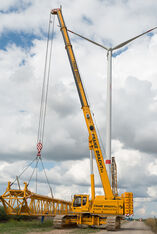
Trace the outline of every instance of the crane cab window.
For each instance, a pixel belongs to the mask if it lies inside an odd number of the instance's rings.
[[[73,205],[74,207],[78,207],[81,206],[81,196],[75,196],[74,199]]]
[[[80,197],[82,196],[75,196],[74,198],[73,207],[78,207],[85,206],[87,202],[87,197],[86,196]]]
[[[83,197],[82,201],[82,205],[86,205],[87,201],[87,197]]]

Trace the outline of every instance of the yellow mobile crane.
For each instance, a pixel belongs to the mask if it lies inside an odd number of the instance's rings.
[[[89,195],[79,194],[74,196],[72,203],[72,208],[73,214],[69,215],[62,216],[56,215],[54,219],[55,226],[60,227],[64,224],[74,223],[82,225],[99,226],[104,227],[106,226],[108,230],[114,230],[120,226],[120,220],[123,215],[133,215],[133,195],[131,192],[127,192],[119,196],[113,192],[110,184],[103,157],[97,134],[92,117],[81,79],[77,64],[67,30],[63,17],[61,9],[59,8],[51,10],[52,15],[57,15],[59,21],[60,27],[64,41],[66,50],[68,55],[71,67],[75,81],[81,104],[89,135],[89,147],[91,158],[91,200],[89,199]],[[92,152],[94,152],[95,157],[102,185],[104,191],[104,195],[100,196],[95,196],[95,189],[93,169],[92,160]]]
[[[90,110],[81,79],[76,61],[62,14],[61,9],[54,9],[50,13],[58,16],[58,18],[65,45],[71,66],[77,88],[89,135],[89,147],[91,158],[91,198],[90,200],[89,195],[81,194],[74,195],[73,201],[70,202],[38,194],[33,192],[28,189],[29,182],[24,184],[24,188],[20,188],[19,178],[26,169],[12,182],[8,182],[8,186],[5,192],[0,196],[0,200],[2,203],[7,214],[12,215],[41,216],[49,216],[54,217],[53,223],[57,227],[61,227],[68,224],[86,225],[91,226],[105,227],[109,230],[114,230],[120,227],[120,220],[125,215],[133,215],[133,194],[130,192],[126,192],[119,197],[117,192],[116,167],[114,159],[112,162],[112,175],[113,179],[112,184],[112,189],[111,187],[104,162],[103,157],[98,138]],[[100,196],[95,195],[95,189],[93,169],[93,151],[95,156],[104,192],[104,195]],[[42,148],[42,143],[38,142],[37,146],[38,152],[37,157],[32,161],[30,165],[36,160],[42,160],[40,152]],[[12,187],[17,179],[19,189]]]

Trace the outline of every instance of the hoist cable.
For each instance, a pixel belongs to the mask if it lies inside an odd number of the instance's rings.
[[[98,126],[96,122],[96,120],[94,116],[94,111],[92,109],[93,104],[92,104],[90,99],[89,98],[85,83],[84,83],[83,79],[82,82],[84,89],[85,94],[87,98],[87,100],[89,104],[92,116],[93,116],[93,120],[96,128],[98,137],[101,145],[100,146],[103,151],[106,157],[106,152],[103,142],[100,132]]]
[[[101,146],[106,157],[106,152],[103,142],[99,129],[95,118],[94,116],[94,112],[92,112],[93,119],[95,124],[98,135],[99,140],[101,144]]]
[[[45,125],[45,119],[46,115],[47,103],[48,92],[49,82],[50,77],[51,65],[52,51],[53,41],[54,25],[55,20],[53,20],[53,23],[51,35],[52,37],[50,45],[50,49],[49,62],[48,66],[47,81],[46,89],[45,100],[44,112],[43,121],[42,136],[42,144],[43,142],[44,133]]]
[[[46,111],[48,94],[49,81],[51,68],[52,48],[53,44],[54,32],[55,16],[53,16],[53,21],[52,18],[52,14],[50,14],[49,20],[48,31],[46,49],[45,62],[43,80],[42,89],[41,102],[40,106],[39,123],[37,137],[37,143],[39,143],[39,145],[37,145],[38,151],[38,153],[40,153],[42,146],[44,134],[45,124]],[[36,157],[35,157],[31,163],[22,171],[18,177],[19,179],[25,171],[30,167],[35,160],[36,160],[36,164],[29,179],[28,184],[29,185],[32,178],[36,169],[36,191],[37,193],[37,189],[38,175],[37,170],[39,159],[41,159],[41,157],[37,157],[41,155],[40,154]],[[46,174],[42,160],[41,161],[45,176],[51,192],[52,197],[53,196],[51,187]],[[17,181],[17,177],[11,184],[12,185]]]
[[[38,130],[37,143],[40,142],[42,143],[43,142],[44,130],[45,124],[46,108],[48,92],[49,81],[50,73],[50,66],[52,54],[52,48],[53,40],[54,28],[55,16],[53,19],[53,24],[51,20],[52,14],[50,14],[49,24],[48,29],[47,43],[46,50],[45,60],[44,75],[42,89],[41,105],[40,107],[39,124]],[[51,27],[51,22],[52,24],[52,30]],[[51,43],[50,41],[51,38]]]
[[[29,168],[36,159],[35,157],[31,162],[31,163],[27,165],[19,175],[18,178],[20,178],[25,171]],[[17,178],[10,184],[13,185],[14,184],[17,179]]]
[[[28,187],[29,185],[29,184],[34,174],[35,170],[37,167],[39,159],[40,158],[36,157],[36,164],[34,168],[32,173],[28,182]]]
[[[37,159],[36,172],[36,194],[37,192],[37,185],[38,179],[37,181],[38,177],[37,179],[38,173],[38,169],[37,171],[38,168],[39,158]]]
[[[37,143],[42,139],[40,139],[41,137],[41,128],[42,124],[43,108],[44,96],[45,90],[45,86],[46,74],[47,62],[48,56],[49,40],[50,33],[51,19],[51,15],[50,13],[49,24],[48,29],[47,44],[46,48],[45,63],[44,72],[43,81],[42,90],[41,103],[40,108],[39,123],[38,132],[37,139]]]
[[[49,182],[46,172],[43,162],[41,156],[40,158],[41,164],[46,178],[46,180],[50,190],[52,198],[53,198],[53,194],[52,189]]]

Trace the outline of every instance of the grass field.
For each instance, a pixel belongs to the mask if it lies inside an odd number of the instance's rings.
[[[0,233],[11,234],[18,234],[32,232],[36,232],[41,231],[39,232],[49,231],[53,229],[53,226],[52,221],[48,220],[44,221],[42,224],[40,220],[24,221],[10,220],[6,222],[0,222]]]
[[[153,232],[157,233],[157,218],[149,218],[145,220],[145,223],[150,226]]]
[[[54,229],[53,224],[52,218],[45,218],[44,222],[42,224],[40,219],[36,219],[35,217],[19,216],[8,216],[5,212],[4,207],[0,206],[0,234],[20,234],[34,232],[45,232],[54,231],[55,234],[56,229]],[[100,229],[86,228],[88,229],[70,228],[69,232],[72,234],[80,234],[93,233],[98,231]]]
[[[26,221],[20,220],[21,221],[14,220],[10,220],[6,222],[0,222],[0,233],[5,234],[20,234],[32,232],[48,232],[54,230],[54,231],[57,230],[53,228],[53,224],[52,221],[48,220],[44,221],[44,223],[40,223],[42,222],[39,220]],[[99,231],[101,229],[88,228],[84,229],[76,228],[70,228],[70,233],[73,234],[81,234],[94,233]]]

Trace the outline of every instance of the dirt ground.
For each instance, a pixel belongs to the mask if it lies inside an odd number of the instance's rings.
[[[130,221],[132,222],[127,222],[123,224],[121,229],[119,231],[113,232],[112,231],[110,232],[104,229],[100,231],[97,232],[95,228],[93,231],[88,229],[80,229],[76,228],[66,229],[60,229],[62,230],[55,229],[49,232],[32,232],[28,234],[73,234],[77,233],[82,234],[88,233],[101,234],[116,234],[114,233],[119,234],[153,234],[153,233],[150,229],[145,223],[136,221]]]

